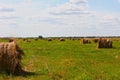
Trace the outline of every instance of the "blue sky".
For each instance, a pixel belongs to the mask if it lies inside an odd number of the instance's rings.
[[[0,0],[0,29],[0,36],[3,37],[35,37],[41,35],[45,37],[52,36],[120,36],[120,0]]]

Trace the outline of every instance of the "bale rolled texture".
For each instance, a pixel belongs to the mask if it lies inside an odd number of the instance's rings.
[[[47,38],[48,41],[52,41],[52,38]]]
[[[98,43],[99,39],[100,38],[95,38],[92,40],[96,43]]]
[[[65,39],[64,38],[60,38],[60,41],[65,41]]]
[[[0,44],[0,72],[4,71],[8,73],[17,74],[22,74],[23,70],[22,69],[21,63],[22,55],[24,55],[23,51],[22,51],[16,42],[3,42],[1,43]]]
[[[112,45],[112,41],[110,39],[100,38],[98,45],[98,48],[112,48],[113,46]]]
[[[90,44],[91,42],[89,39],[85,38],[83,38],[82,43],[85,44]]]

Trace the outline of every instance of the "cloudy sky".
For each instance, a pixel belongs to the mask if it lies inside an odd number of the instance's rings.
[[[45,37],[52,36],[120,36],[120,0],[0,0],[0,37],[26,37],[37,36],[41,35]]]

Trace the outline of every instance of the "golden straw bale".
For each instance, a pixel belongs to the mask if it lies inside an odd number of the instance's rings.
[[[31,42],[31,40],[27,38],[24,38],[23,41],[27,42]]]
[[[22,74],[22,70],[23,72],[21,64],[22,55],[24,55],[23,51],[21,49],[16,42],[5,42],[7,43],[3,42],[1,43],[0,44],[0,72],[4,71],[8,73],[17,74]]]
[[[112,45],[112,41],[110,39],[100,38],[98,45],[98,48],[112,48],[113,46]]]
[[[99,41],[99,38],[95,38],[92,40],[96,43],[100,42]]]
[[[38,41],[38,38],[34,38],[35,41]]]
[[[87,38],[83,38],[82,43],[85,44],[90,44],[92,42]]]
[[[60,41],[65,41],[65,39],[64,38],[60,38]]]
[[[7,38],[8,42],[14,42],[12,41],[16,42],[17,40],[17,38]]]
[[[52,41],[52,38],[47,38],[48,41]]]

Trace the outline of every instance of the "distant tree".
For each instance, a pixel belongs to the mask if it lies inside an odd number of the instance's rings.
[[[42,36],[38,36],[39,39],[43,39],[43,37]]]

